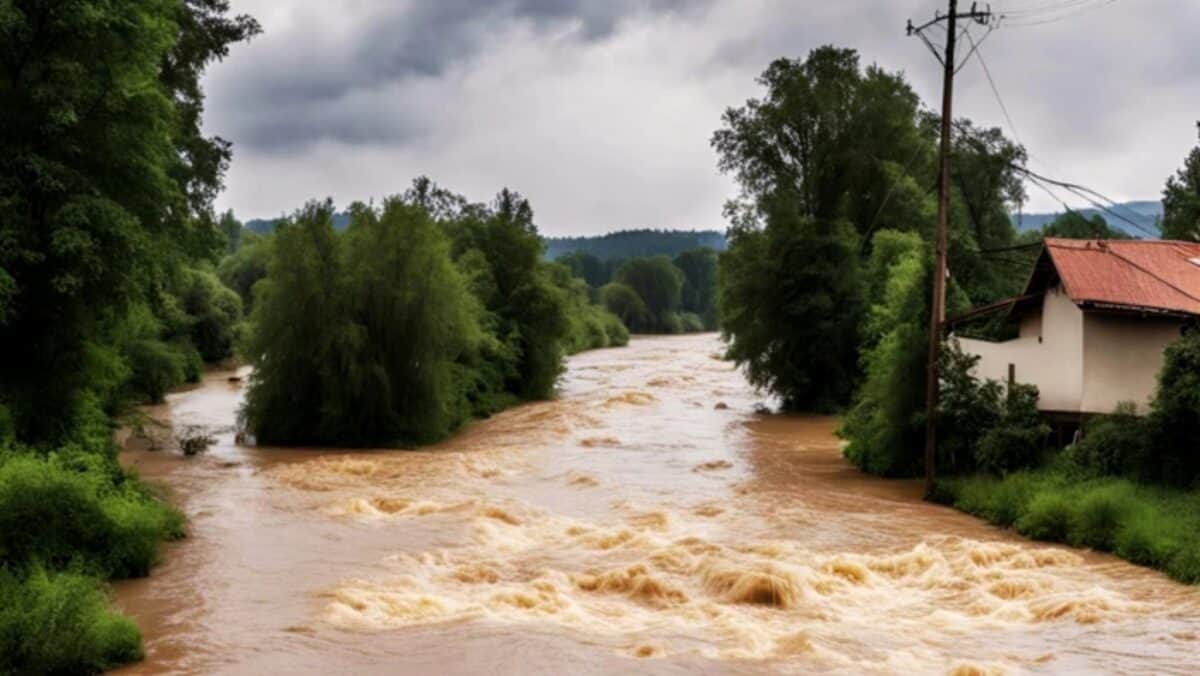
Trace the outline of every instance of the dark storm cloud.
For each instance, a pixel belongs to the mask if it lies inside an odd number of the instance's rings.
[[[940,101],[941,69],[917,39],[904,36],[905,19],[930,18],[943,0],[343,0],[233,0],[234,8],[258,16],[267,32],[209,71],[206,129],[234,141],[235,155],[221,203],[247,217],[277,215],[313,197],[332,196],[341,204],[401,191],[414,176],[426,174],[478,200],[507,185],[533,198],[540,224],[550,233],[593,233],[621,227],[724,227],[720,206],[737,188],[717,171],[709,142],[724,109],[763,94],[754,78],[776,57],[800,58],[823,44],[856,48],[863,62],[903,73],[928,107]],[[1037,5],[1070,6],[1066,20],[1033,27],[1003,26],[981,49],[1013,122],[1003,114],[977,58],[966,64],[955,83],[955,113],[1019,138],[1028,147],[1034,171],[1088,185],[1118,199],[1154,198],[1196,142],[1195,122],[1200,112],[1200,48],[1193,35],[1200,22],[1200,3],[1192,0],[1091,0],[1085,8],[1072,0],[1037,0]],[[1027,211],[1059,209],[1057,200],[1033,189]],[[1030,6],[1033,0],[991,0],[997,10]]]
[[[294,27],[273,33],[270,20],[265,18],[263,42],[271,43],[271,49],[257,49],[262,57],[243,66],[244,72],[215,97],[236,101],[239,108],[228,113],[233,126],[228,132],[245,146],[279,153],[323,139],[347,143],[393,142],[418,137],[423,131],[422,123],[411,116],[371,104],[370,97],[357,95],[407,81],[438,78],[457,65],[479,58],[486,42],[517,25],[528,25],[535,35],[551,31],[567,31],[569,38],[588,43],[610,37],[624,19],[665,14],[684,14],[702,9],[713,0],[503,0],[491,3],[474,0],[418,0],[383,5],[348,21],[323,17],[331,8],[300,9]],[[264,109],[273,111],[269,117],[261,114]]]

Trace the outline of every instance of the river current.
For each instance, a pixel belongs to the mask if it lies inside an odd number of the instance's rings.
[[[919,484],[865,477],[842,460],[834,418],[758,414],[768,404],[720,354],[716,335],[633,339],[629,347],[588,352],[571,358],[557,400],[524,405],[472,425],[441,445],[418,450],[269,449],[236,445],[233,430],[244,384],[231,372],[216,372],[148,413],[170,427],[201,426],[214,432],[218,442],[205,454],[191,458],[131,441],[122,459],[164,490],[188,515],[189,538],[169,546],[151,577],[116,584],[116,603],[136,620],[146,637],[147,658],[124,673],[365,674],[811,673],[1193,673],[1200,650],[1200,592],[1109,556],[1036,543],[920,499]]]

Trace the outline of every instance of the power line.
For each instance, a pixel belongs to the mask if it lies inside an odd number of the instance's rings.
[[[1116,202],[1096,190],[1077,184],[1054,179],[1040,175],[1020,165],[1012,164],[1011,167],[1034,181],[1036,185],[1038,181],[1055,185],[1066,190],[1090,203],[1093,207],[1121,221],[1154,238],[1160,237],[1161,233],[1153,232],[1141,224],[1118,213],[1108,206],[1117,206]],[[1068,207],[1059,199],[1066,208],[1074,213],[1078,213]],[[1109,205],[1102,204],[1097,198],[1109,203]]]
[[[979,49],[979,44],[976,44],[969,31],[967,35],[973,46],[973,53],[980,64],[992,91],[1014,137],[1019,145],[1024,145],[1022,141],[1011,116],[1001,96],[995,81],[983,57],[982,53]]]
[[[1063,3],[1057,7],[1051,7],[1044,10],[1037,10],[1001,12],[1001,19],[1008,27],[1031,27],[1055,23],[1114,4],[1118,0],[1075,0],[1077,1]],[[1016,21],[1008,21],[1009,17],[1013,17]]]

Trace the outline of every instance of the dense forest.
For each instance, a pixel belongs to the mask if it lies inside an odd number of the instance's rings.
[[[0,17],[0,163],[0,417],[0,673],[93,673],[141,657],[140,633],[130,620],[109,609],[103,579],[146,575],[157,559],[160,541],[182,535],[182,517],[118,464],[113,421],[134,404],[158,400],[169,388],[199,377],[203,364],[230,356],[242,300],[217,280],[214,267],[227,248],[211,206],[232,153],[229,142],[202,134],[204,99],[201,83],[205,68],[260,30],[252,17],[231,15],[224,0],[141,0],[122,3],[72,2],[5,3]]]
[[[572,253],[582,252],[603,260],[622,260],[631,258],[663,255],[671,257],[692,249],[705,248],[722,251],[726,248],[726,241],[723,233],[713,230],[692,231],[640,229],[636,230],[621,230],[597,236],[546,237],[547,257],[553,260]]]

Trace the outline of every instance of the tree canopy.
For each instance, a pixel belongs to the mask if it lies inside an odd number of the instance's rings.
[[[1163,195],[1163,207],[1164,211],[1161,226],[1164,238],[1177,240],[1200,241],[1200,145],[1191,150],[1184,162],[1184,166],[1168,179]]]

